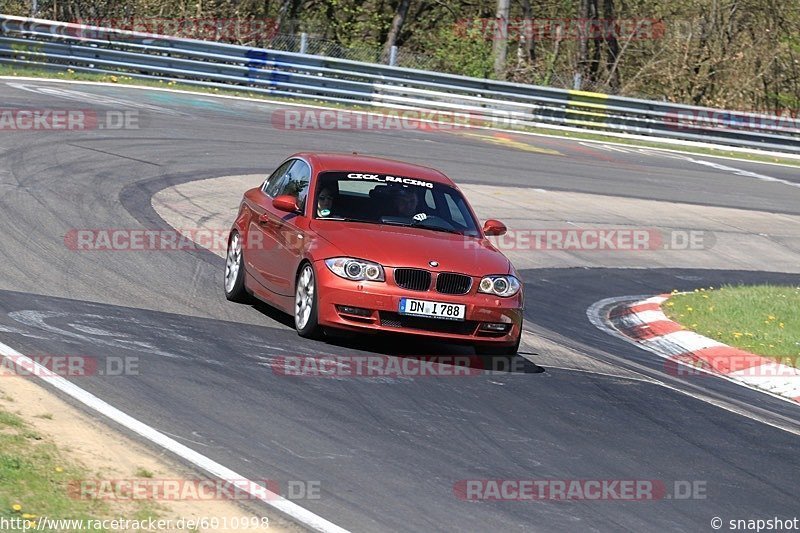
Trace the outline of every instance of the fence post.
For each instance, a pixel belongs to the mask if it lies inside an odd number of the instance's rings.
[[[396,45],[393,45],[390,50],[389,65],[390,66],[395,66],[396,64],[398,48]]]
[[[577,71],[574,75],[573,82],[573,89],[576,90],[581,90],[582,86],[582,74],[578,72]]]
[[[304,32],[302,32],[300,36],[300,49],[299,53],[304,54],[308,53],[307,52],[307,46],[308,34]]]

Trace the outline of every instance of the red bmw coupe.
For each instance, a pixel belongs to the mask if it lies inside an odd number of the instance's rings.
[[[286,160],[262,185],[245,192],[229,237],[224,280],[225,296],[232,301],[245,302],[252,295],[293,316],[297,332],[304,337],[318,337],[325,327],[364,332],[389,332],[424,336],[473,344],[478,353],[490,355],[515,355],[520,342],[523,311],[523,288],[510,261],[485,238],[506,233],[503,223],[490,219],[481,227],[462,193],[449,178],[437,170],[407,163],[358,155],[298,153]]]

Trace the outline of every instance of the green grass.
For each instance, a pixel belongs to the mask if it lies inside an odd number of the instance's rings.
[[[314,99],[294,98],[260,94],[243,89],[211,88],[176,82],[133,78],[124,75],[95,74],[70,71],[66,72],[58,72],[51,70],[0,65],[0,76],[36,77],[80,81],[88,81],[114,83],[129,85],[175,89],[207,94],[245,97],[249,98],[299,104],[323,106],[335,109],[344,109],[358,111],[369,111],[377,113],[391,113],[397,110],[377,108],[370,106],[337,104]],[[607,136],[601,133],[583,132],[565,132],[561,130],[538,127],[524,127],[513,129],[517,131],[564,137],[580,140],[589,140],[610,142],[638,147],[668,149],[691,154],[721,156],[750,161],[776,163],[800,167],[800,160],[759,154],[720,149],[678,145]],[[484,126],[494,126],[488,120]]]
[[[752,286],[726,286],[716,289],[710,288],[698,289],[690,293],[673,295],[662,307],[669,318],[678,322],[687,328],[726,344],[757,354],[777,359],[786,364],[800,367],[800,287],[764,285]]]
[[[52,519],[85,519],[118,517],[117,509],[110,509],[108,502],[77,498],[70,494],[69,485],[77,480],[95,478],[85,468],[72,461],[54,444],[32,430],[28,424],[18,416],[0,409],[0,518],[24,518],[34,524],[39,517],[46,516]],[[157,518],[156,507],[153,502],[141,502],[131,513],[130,519],[145,519],[151,516]],[[93,529],[90,531],[106,531]]]
[[[135,474],[136,477],[145,478],[153,478],[154,476],[153,472],[150,471],[142,467],[138,467]]]

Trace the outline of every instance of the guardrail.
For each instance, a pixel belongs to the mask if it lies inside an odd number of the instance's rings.
[[[475,78],[325,57],[51,21],[0,15],[0,63],[50,69],[113,74],[145,79],[155,79],[205,87],[238,88],[261,94],[402,110],[447,112],[468,114],[471,120],[498,126],[569,126],[598,131],[628,133],[800,154],[800,130],[795,121],[762,114],[745,113]]]

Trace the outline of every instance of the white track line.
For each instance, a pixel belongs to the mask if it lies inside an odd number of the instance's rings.
[[[367,114],[387,116],[381,112],[346,109],[308,103],[287,102],[279,99],[255,98],[158,87],[153,87],[105,82],[99,82],[50,78],[15,76],[0,76],[0,80],[11,81],[36,81],[69,84],[92,85],[154,91],[169,92],[215,98],[239,100],[267,104],[325,110],[339,110],[356,114]],[[660,143],[666,145],[680,145],[743,153],[788,159],[800,159],[800,155],[780,152],[754,150],[746,148],[693,141],[679,141],[673,139],[612,132],[597,132],[587,129],[547,124],[539,124],[540,128],[586,134],[604,135],[610,138],[619,138],[652,143]],[[612,140],[602,140],[574,138],[561,135],[473,125],[465,125],[467,129],[485,130],[539,137],[560,139],[566,141],[618,146],[622,148],[655,150],[670,153],[686,155],[686,154],[748,163],[769,165],[790,168],[798,168],[793,165],[763,161],[756,161],[734,157],[708,154],[701,154],[679,150],[635,144],[616,143]],[[425,123],[437,123],[439,121],[419,118],[414,120]],[[371,105],[371,102],[359,102],[354,105]],[[393,106],[379,103],[379,107],[390,108]],[[231,90],[237,90],[234,85]]]
[[[16,364],[28,369],[44,381],[90,408],[155,444],[173,453],[209,474],[233,485],[252,496],[254,500],[260,500],[295,521],[314,531],[329,533],[348,533],[346,530],[309,511],[254,482],[248,480],[241,475],[182,444],[109,404],[64,378],[54,374],[48,369],[3,343],[0,343],[0,358],[12,356]]]

